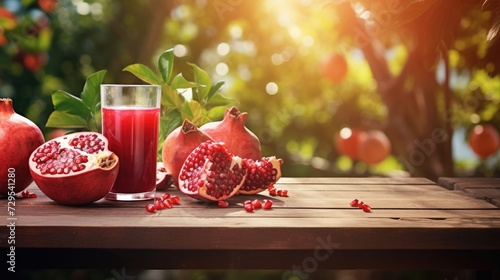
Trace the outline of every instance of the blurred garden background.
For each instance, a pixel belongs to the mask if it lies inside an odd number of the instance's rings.
[[[192,62],[208,73],[214,82],[225,81],[220,92],[242,111],[250,113],[245,125],[260,138],[264,156],[275,155],[284,159],[283,176],[422,176],[435,180],[441,176],[481,176],[492,177],[500,175],[500,154],[498,150],[498,131],[500,127],[500,54],[496,35],[500,26],[500,1],[468,0],[347,1],[341,0],[265,0],[122,1],[100,0],[0,0],[0,97],[12,98],[16,112],[34,121],[48,137],[57,128],[45,126],[54,108],[50,95],[56,90],[63,90],[79,97],[87,76],[101,70],[107,70],[104,82],[109,83],[143,83],[138,78],[122,69],[131,64],[142,63],[157,72],[157,57],[170,48],[175,56],[175,73],[181,73],[189,82],[193,80]],[[471,149],[469,134],[478,123],[491,133],[476,144],[491,149],[479,155]],[[362,147],[355,137],[360,131],[368,144]]]

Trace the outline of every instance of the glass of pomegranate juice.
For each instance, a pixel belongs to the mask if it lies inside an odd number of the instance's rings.
[[[109,149],[118,155],[120,164],[118,176],[111,190],[107,195],[105,199],[124,201],[129,201],[153,199],[155,194],[157,151],[158,145],[161,90],[161,85],[132,85],[104,84],[100,86],[101,96],[102,134],[109,140]]]

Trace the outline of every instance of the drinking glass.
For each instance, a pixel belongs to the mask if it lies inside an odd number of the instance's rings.
[[[129,201],[153,199],[155,195],[156,171],[160,110],[161,86],[155,85],[102,84],[100,88],[101,98],[102,132],[109,142],[109,149],[117,155],[120,163],[118,176],[110,192],[106,195],[106,199],[124,201]]]

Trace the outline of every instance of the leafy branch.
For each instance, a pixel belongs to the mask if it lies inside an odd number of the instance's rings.
[[[223,80],[214,84],[209,76],[205,71],[195,64],[189,63],[193,70],[194,76],[194,81],[187,81],[181,72],[174,76],[173,70],[174,64],[174,58],[173,49],[169,49],[160,55],[158,62],[159,75],[145,65],[141,64],[132,64],[124,68],[124,71],[128,71],[144,82],[151,84],[161,85],[162,89],[162,97],[161,101],[162,109],[160,124],[160,139],[164,139],[172,130],[181,125],[183,119],[188,119],[198,126],[211,121],[222,118],[226,108],[235,101],[220,94],[220,90],[224,84]]]
[[[227,107],[236,101],[223,96],[220,91],[225,82],[221,81],[214,83],[206,72],[195,64],[189,63],[193,70],[194,76],[194,81],[187,81],[181,73],[174,75],[173,71],[174,65],[174,58],[173,49],[169,49],[160,55],[158,62],[159,75],[145,65],[137,63],[127,66],[123,70],[129,72],[148,84],[161,85],[162,89],[160,126],[159,140],[164,139],[172,130],[181,125],[183,119],[188,119],[198,126],[208,122],[222,118]],[[101,131],[100,94],[100,87],[107,71],[102,70],[87,77],[83,90],[79,98],[67,92],[60,90],[53,92],[52,97],[54,109],[46,123],[46,127],[88,130],[97,132]],[[158,151],[160,156],[163,141],[159,141]]]

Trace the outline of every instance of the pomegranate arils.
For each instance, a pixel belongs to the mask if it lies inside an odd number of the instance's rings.
[[[357,207],[359,203],[359,200],[358,199],[354,199],[354,200],[350,202],[350,206],[353,207]]]
[[[170,200],[166,199],[168,200],[163,200],[162,202],[165,208],[172,208],[172,204],[171,204]]]
[[[99,151],[103,151],[105,147],[105,142],[98,138],[99,137],[95,134],[90,134],[86,135],[80,135],[76,137],[69,141],[69,145],[77,149],[85,152],[91,154],[97,153]]]
[[[176,195],[172,196],[169,199],[170,203],[174,205],[180,205],[180,198]]]
[[[356,207],[363,210],[365,212],[371,212],[371,206],[368,206],[370,205],[364,203],[364,202],[357,199],[355,199],[351,201],[350,204],[351,207]]]
[[[270,193],[274,193],[273,186],[281,176],[281,166],[283,162],[282,159],[278,159],[275,157],[265,157],[260,160],[244,159],[244,163],[247,168],[247,172],[248,174],[243,185],[240,190],[240,194],[255,194],[263,191],[268,189]]]
[[[224,200],[236,194],[243,182],[246,176],[246,170],[243,165],[241,158],[234,156],[226,149],[225,144],[221,142],[215,143],[210,140],[199,145],[188,157],[184,163],[179,176],[179,189],[185,193],[195,198],[205,200]]]
[[[28,190],[25,190],[20,193],[20,198],[37,198],[37,195],[34,193],[29,192]],[[19,198],[19,195],[18,196]]]
[[[246,203],[248,204],[244,204],[244,209],[247,211],[245,212],[253,213],[254,211],[254,205],[253,207],[252,203]]]
[[[268,210],[272,209],[273,204],[274,203],[270,200],[265,199],[263,200],[262,209]]]
[[[252,201],[251,202],[251,203],[254,209],[260,209],[262,206],[261,202],[257,199],[256,199]]]
[[[371,212],[371,207],[369,205],[365,204],[362,206],[362,210],[365,212]]]
[[[218,201],[218,207],[221,208],[227,208],[229,205],[230,204],[226,201]]]
[[[149,204],[146,206],[146,210],[151,213],[155,213],[156,211],[155,205],[151,204]]]

